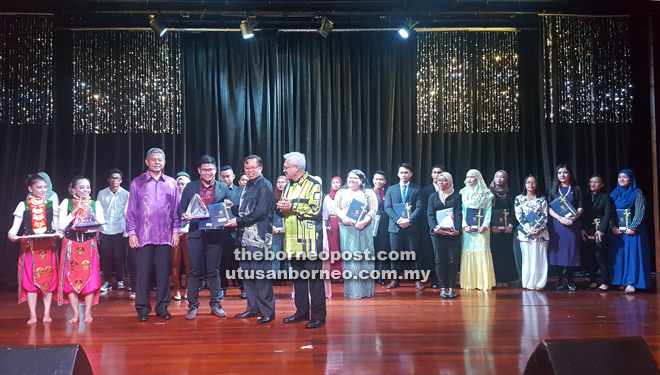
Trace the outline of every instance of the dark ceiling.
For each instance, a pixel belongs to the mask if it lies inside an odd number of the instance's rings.
[[[167,0],[4,0],[0,6],[0,12],[55,13],[55,25],[59,28],[113,28],[148,27],[148,17],[153,14],[172,28],[203,28],[216,29],[237,28],[240,22],[247,17],[254,19],[260,29],[317,29],[322,15],[333,21],[335,29],[373,29],[396,28],[410,20],[418,23],[417,28],[499,27],[538,28],[538,13],[585,14],[629,14],[633,12],[643,12],[655,7],[657,3],[646,0],[515,0],[455,0],[451,1],[439,0],[376,1],[366,0],[340,1],[306,0],[235,1],[199,0],[172,1]]]

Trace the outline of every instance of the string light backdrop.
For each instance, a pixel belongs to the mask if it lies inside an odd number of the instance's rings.
[[[495,32],[444,31],[440,32],[417,32],[417,120],[419,133],[452,132],[517,132],[519,128],[519,104],[518,41],[516,32]]]
[[[53,114],[53,49],[52,45],[53,35],[52,16],[42,15],[0,15],[0,125],[24,125],[39,124],[48,126],[52,124]]]
[[[177,32],[168,33],[166,38],[160,38],[151,31],[78,31],[74,31],[73,76],[73,104],[74,133],[79,134],[138,133],[180,134],[182,126],[182,90],[180,36]]]
[[[603,123],[626,124],[632,123],[632,107],[630,55],[630,47],[628,38],[629,24],[628,17],[541,16],[545,94],[544,102],[546,119],[559,124],[592,124]]]

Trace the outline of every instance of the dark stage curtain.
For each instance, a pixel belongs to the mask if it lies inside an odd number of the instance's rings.
[[[26,172],[45,171],[51,175],[56,192],[64,199],[69,179],[77,173],[91,178],[94,194],[107,185],[105,173],[114,166],[124,170],[124,187],[128,188],[130,180],[144,171],[144,154],[150,147],[162,147],[167,155],[166,174],[173,175],[180,170],[187,170],[195,180],[198,157],[207,152],[219,159],[219,164],[231,164],[239,175],[245,155],[256,154],[264,158],[264,175],[272,181],[282,173],[283,153],[299,150],[307,155],[309,173],[321,176],[326,183],[335,175],[345,176],[350,169],[359,168],[369,175],[380,168],[389,174],[389,183],[397,183],[396,168],[400,162],[410,162],[414,168],[413,183],[429,185],[431,165],[442,164],[452,173],[457,190],[463,187],[465,173],[472,168],[480,169],[489,184],[495,171],[503,169],[509,173],[511,191],[519,193],[523,175],[535,172],[541,180],[540,189],[546,189],[558,162],[565,162],[572,166],[581,185],[586,186],[588,176],[596,171],[604,175],[609,189],[613,188],[617,172],[639,156],[649,152],[647,115],[642,104],[636,115],[641,124],[630,127],[601,124],[586,126],[559,126],[546,123],[543,118],[540,60],[540,37],[538,31],[524,31],[519,34],[520,108],[520,131],[516,133],[416,133],[416,53],[414,40],[402,40],[393,32],[333,33],[326,40],[313,33],[260,33],[252,40],[243,41],[238,33],[182,33],[184,95],[184,133],[178,136],[145,134],[73,135],[71,124],[72,116],[72,38],[70,32],[58,31],[55,35],[55,124],[51,126],[3,126],[3,145],[0,175],[5,181],[0,202],[0,227],[6,232],[11,225],[13,209],[26,195],[23,176]],[[18,248],[4,237],[0,242],[0,280],[15,284]],[[641,66],[632,81],[639,91],[649,88],[644,85],[644,70]],[[645,62],[645,55],[633,49],[638,62]],[[648,198],[652,190],[649,185],[642,186]],[[640,139],[639,146],[630,145]]]

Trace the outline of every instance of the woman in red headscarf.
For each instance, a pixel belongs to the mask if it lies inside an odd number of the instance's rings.
[[[325,196],[323,204],[323,215],[324,225],[327,230],[327,236],[329,253],[330,259],[334,259],[331,263],[331,272],[337,270],[341,273],[342,271],[342,265],[340,244],[339,223],[335,210],[335,196],[338,190],[341,189],[343,182],[341,178],[336,176],[332,178],[330,193]],[[333,279],[333,283],[338,282],[343,284],[343,277],[338,279]]]

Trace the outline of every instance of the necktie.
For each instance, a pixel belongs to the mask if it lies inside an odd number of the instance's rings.
[[[402,200],[404,203],[406,199],[407,189],[407,185],[404,185],[403,188],[402,196]]]

